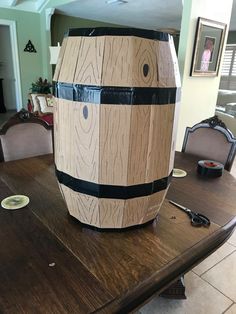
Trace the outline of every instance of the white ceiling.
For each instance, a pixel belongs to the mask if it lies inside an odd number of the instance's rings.
[[[78,0],[68,4],[64,5],[57,8],[57,12],[62,14],[90,19],[123,25],[143,28],[152,29],[169,28],[180,29],[181,24],[182,6],[182,0],[127,0],[128,2],[124,4],[107,4],[105,0]]]
[[[151,29],[173,29],[180,30],[181,25],[182,7],[182,0],[126,0],[129,2],[125,4],[112,4],[108,5],[105,0],[75,0],[70,3],[57,8],[57,12],[67,15],[89,19],[107,22],[136,27]],[[236,0],[234,0],[230,26],[230,30],[236,30]]]
[[[113,23],[123,25],[151,29],[173,29],[179,31],[181,26],[182,6],[182,0],[127,0],[127,4],[112,4],[108,5],[105,0],[68,0],[68,3],[64,5],[56,7],[56,12],[67,15],[77,17]],[[0,7],[4,7],[35,12],[40,12],[49,0],[0,0]],[[236,0],[234,0],[230,26],[230,30],[236,30]]]

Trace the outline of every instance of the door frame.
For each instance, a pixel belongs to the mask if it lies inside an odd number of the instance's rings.
[[[14,85],[15,85],[16,103],[16,110],[18,111],[23,107],[22,102],[22,95],[21,84],[20,73],[19,58],[17,41],[16,22],[12,20],[10,20],[0,19],[0,25],[9,26],[10,34],[11,50],[13,66],[14,76],[15,80]]]

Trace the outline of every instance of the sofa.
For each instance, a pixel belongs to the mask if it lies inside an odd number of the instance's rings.
[[[218,93],[217,102],[217,106],[224,106],[230,103],[235,103],[236,105],[236,91],[232,90],[227,90],[219,89]]]
[[[218,94],[216,106],[216,110],[222,112],[226,113],[235,117],[236,117],[236,91],[230,90],[226,90],[220,89],[218,92]]]
[[[216,110],[216,113],[215,113],[218,117],[218,118],[224,122],[229,130],[233,133],[234,137],[236,137],[236,116],[231,115],[226,113],[221,112]]]

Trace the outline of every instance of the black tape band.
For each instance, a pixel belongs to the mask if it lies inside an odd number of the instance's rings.
[[[150,183],[146,183],[142,184],[126,186],[110,185],[99,184],[79,179],[73,177],[63,172],[56,169],[56,175],[59,182],[64,185],[77,192],[81,193],[100,198],[123,199],[131,199],[131,198],[147,196],[163,190],[167,188],[170,183],[171,177],[172,177],[172,173],[167,177],[162,178],[157,180]]]
[[[135,87],[116,87],[102,86],[86,85],[65,83],[61,82],[57,82],[54,89],[56,97],[62,99],[74,101],[101,104],[129,105],[158,105],[175,104],[175,102],[180,100],[180,93],[177,93],[178,88],[157,88]]]
[[[68,34],[67,32],[66,36],[80,36],[87,37],[108,36],[133,36],[154,40],[165,41],[169,41],[169,34],[152,30],[141,29],[131,28],[120,28],[102,27],[98,27],[96,28],[79,28],[69,29]]]

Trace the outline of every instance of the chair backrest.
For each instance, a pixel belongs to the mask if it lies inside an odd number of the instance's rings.
[[[25,110],[22,110],[8,120],[2,127],[0,131],[1,146],[0,149],[0,161],[7,161],[26,158],[41,155],[48,154],[53,152],[52,131],[52,125],[47,124],[46,122],[34,116]]]
[[[183,143],[182,152],[190,153],[199,157],[198,158],[215,160],[222,163],[226,170],[230,171],[235,157],[236,151],[236,140],[231,132],[221,120],[219,120],[217,116],[204,120],[191,128],[189,127],[186,128],[185,135]]]

